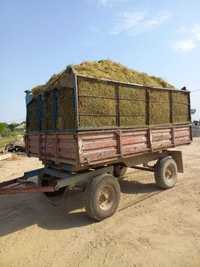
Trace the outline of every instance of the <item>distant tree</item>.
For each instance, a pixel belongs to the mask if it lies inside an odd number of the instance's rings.
[[[19,124],[17,123],[10,123],[9,125],[8,123],[8,128],[13,132],[15,129]]]
[[[2,132],[8,127],[6,123],[2,122],[0,122],[0,135],[1,133]]]
[[[0,123],[0,135],[4,137],[9,136],[11,133],[11,131],[8,126],[7,123],[1,122]]]
[[[5,128],[4,129],[1,133],[2,138],[3,137],[6,137],[10,135],[11,135],[11,130],[7,127]]]

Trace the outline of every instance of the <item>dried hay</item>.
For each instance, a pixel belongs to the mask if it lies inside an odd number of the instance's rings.
[[[115,86],[112,85],[105,82],[99,81],[88,80],[83,78],[78,78],[78,82],[79,96],[83,95],[86,96],[90,96],[105,97],[109,97],[114,98],[115,96]]]
[[[136,126],[140,127],[145,126],[145,117],[142,113],[141,115],[129,116],[131,117],[127,116],[121,116],[120,119],[120,126],[125,128],[130,127],[138,127]]]
[[[119,86],[119,95],[120,101],[119,101],[120,121],[120,126],[124,127],[137,126],[144,126],[146,117],[145,114],[145,90],[141,88],[141,89],[132,88],[123,86]]]
[[[72,96],[73,98],[73,93],[72,89],[69,89],[63,88],[59,90],[58,101],[57,107],[58,107],[57,125],[57,129],[59,130],[68,129],[72,129],[75,127],[74,122],[75,122],[74,117],[74,110]]]
[[[176,123],[188,122],[189,120],[188,100],[188,95],[182,92],[173,92],[172,95],[172,100],[173,118],[173,122]]]
[[[27,107],[28,118],[27,119],[27,126],[30,131],[36,131],[38,130],[38,126],[37,111],[37,100],[35,99],[33,99],[29,104]]]
[[[33,96],[38,96],[39,94],[47,92],[52,90],[56,88],[59,89],[63,87],[72,88],[73,88],[73,75],[72,70],[70,66],[68,66],[65,70],[57,74],[52,75],[48,81],[43,85],[39,85],[35,87],[32,88],[32,92]]]
[[[107,117],[99,116],[80,116],[80,128],[99,128],[116,127],[116,117],[114,116]]]
[[[73,94],[74,80],[74,73],[92,77],[114,80],[126,83],[133,83],[143,85],[147,87],[172,88],[175,87],[158,77],[150,76],[144,73],[129,69],[122,65],[108,60],[100,60],[102,61],[84,62],[80,64],[67,67],[64,71],[52,76],[45,85],[35,87],[32,91],[34,96],[38,95],[45,92],[44,96],[43,117],[42,129],[46,130],[50,130],[54,128],[52,117],[53,107],[53,101],[51,91],[58,88],[57,118],[56,125],[58,130],[71,129],[75,128],[75,116],[73,100]],[[78,77],[78,87],[79,101],[78,105],[79,113],[79,128],[96,128],[117,127],[116,113],[118,104],[119,104],[120,122],[120,127],[145,126],[146,122],[146,107],[145,98],[145,89],[132,86],[119,85],[119,103],[116,100],[117,92],[115,84],[105,81],[97,81],[82,77]],[[152,125],[170,123],[170,96],[168,91],[156,90],[150,90],[150,104],[149,124]],[[173,102],[174,122],[183,122],[188,121],[188,102],[186,94],[173,93]],[[33,104],[29,109],[31,130],[36,130],[38,126],[37,119],[37,109]]]
[[[150,105],[149,116],[150,122],[149,120],[150,125],[161,124],[165,124],[170,123],[170,105],[169,92],[167,91],[159,91],[154,90],[150,91]]]
[[[102,60],[98,61],[87,61],[77,65],[73,65],[73,69],[79,74],[80,74],[97,78],[101,78],[114,80],[123,82],[128,83],[134,83],[138,84],[152,87],[169,88],[175,88],[172,85],[160,78],[153,76],[148,75],[148,74],[132,70],[119,63],[114,62],[110,60]]]
[[[61,85],[67,87],[73,87],[73,71],[78,74],[80,74],[97,78],[101,78],[114,80],[123,82],[128,83],[134,83],[138,84],[152,87],[169,88],[173,88],[175,87],[162,79],[158,77],[148,75],[144,73],[129,69],[121,64],[114,62],[110,60],[101,60],[99,61],[87,61],[77,65],[70,65],[63,71],[57,74],[55,74],[48,80],[46,84],[37,86],[32,89],[33,96],[35,96],[43,92],[48,91],[54,88],[60,88]]]

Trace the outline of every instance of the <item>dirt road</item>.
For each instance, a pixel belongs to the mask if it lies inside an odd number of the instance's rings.
[[[200,180],[199,176],[200,170],[200,139],[195,139],[192,145],[183,147],[185,168],[185,175],[179,175],[179,182],[175,188],[167,191],[159,191],[155,186],[152,174],[139,171],[135,171],[129,174],[127,179],[121,183],[122,196],[119,211],[111,218],[99,223],[95,223],[86,216],[83,207],[84,193],[75,193],[65,196],[63,200],[58,199],[50,200],[39,193],[34,194],[0,197],[0,267],[26,267],[39,267],[82,266],[86,267],[93,266],[111,266],[115,267],[132,266],[144,267],[156,266],[200,267]],[[0,162],[0,180],[4,180],[21,174],[25,171],[39,167],[40,163],[35,159],[23,158],[17,160]]]

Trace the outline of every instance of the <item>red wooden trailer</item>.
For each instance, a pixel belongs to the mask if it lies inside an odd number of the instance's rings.
[[[27,190],[44,192],[49,196],[62,193],[67,188],[73,189],[74,187],[78,187],[86,191],[86,209],[89,216],[97,220],[101,220],[112,215],[116,210],[118,206],[120,198],[120,186],[118,181],[123,177],[127,167],[135,168],[154,172],[156,184],[163,189],[171,188],[176,184],[178,172],[183,172],[183,168],[182,155],[180,151],[174,150],[175,147],[182,145],[190,144],[192,140],[190,106],[190,96],[188,91],[155,88],[109,80],[92,78],[81,75],[72,74],[72,86],[66,85],[66,89],[72,91],[73,110],[66,112],[65,116],[72,116],[74,119],[74,125],[73,129],[56,129],[57,114],[56,105],[52,109],[52,117],[54,128],[42,130],[41,117],[46,115],[42,111],[42,107],[46,104],[42,94],[37,97],[40,100],[35,102],[37,105],[35,117],[38,116],[38,128],[30,130],[29,126],[30,122],[30,113],[29,106],[33,100],[29,92],[27,96],[27,124],[28,126],[25,138],[27,155],[31,157],[38,157],[45,165],[44,169],[38,171],[35,175],[39,176],[39,186]],[[80,127],[81,116],[86,116],[80,112],[80,98],[84,96],[80,94],[79,82],[83,80],[101,83],[105,86],[109,85],[115,87],[115,95],[114,99],[116,106],[116,125],[112,127],[104,127],[88,128]],[[122,127],[120,123],[122,115],[120,108],[120,104],[124,99],[120,98],[119,88],[124,86],[132,90],[143,90],[144,94],[143,100],[145,125],[133,125],[129,127]],[[160,123],[152,124],[151,120],[152,110],[152,106],[156,105],[151,98],[151,92],[158,92],[167,95],[169,105],[167,109],[169,120],[167,123]],[[0,186],[0,194],[11,193],[16,193],[18,188],[14,180],[16,186],[11,188],[8,184]],[[52,99],[59,97],[59,88],[52,88],[50,92]],[[87,96],[96,99],[104,96]],[[182,113],[176,114],[179,106]],[[88,116],[100,116],[97,114],[87,114]],[[181,102],[177,102],[177,96],[180,96]],[[167,111],[162,109],[161,104],[161,113]],[[26,177],[32,176],[29,172]],[[26,193],[26,189],[20,191]],[[43,98],[43,105],[40,104]]]

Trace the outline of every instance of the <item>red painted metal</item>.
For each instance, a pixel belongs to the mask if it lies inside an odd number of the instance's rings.
[[[26,181],[22,179],[23,177],[19,178],[18,178],[7,181],[0,183],[0,195],[12,194],[19,193],[38,192],[54,192],[55,190],[55,186],[38,186],[35,184],[28,181]]]
[[[98,164],[103,165],[106,163],[119,162],[123,162],[123,158],[133,157],[143,153],[165,150],[177,146],[191,143],[191,132],[190,125],[175,125],[171,126],[167,126],[142,129],[120,129],[92,131],[86,131],[78,132],[75,134],[55,132],[57,133],[28,134],[26,137],[26,142],[28,145],[27,149],[28,155],[38,157],[45,162],[52,161],[55,163],[63,163],[71,165],[75,171],[85,168],[93,167]]]

